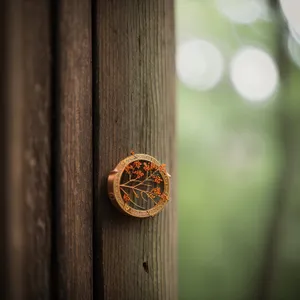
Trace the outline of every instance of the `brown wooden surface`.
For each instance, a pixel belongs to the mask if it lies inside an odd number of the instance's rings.
[[[6,66],[4,70],[6,81],[6,92],[5,96],[7,108],[6,128],[7,132],[6,149],[8,157],[6,164],[6,186],[7,190],[6,215],[6,223],[7,235],[6,244],[7,248],[8,294],[8,299],[49,299],[50,245],[50,78],[50,27],[49,0],[35,1],[14,1],[6,1],[5,24],[7,32],[5,44],[6,54]]]
[[[97,65],[94,71],[97,76],[95,83],[95,162],[95,191],[94,220],[95,224],[94,239],[94,271],[95,299],[120,299],[124,300],[145,299],[177,299],[177,277],[176,252],[177,244],[175,180],[174,151],[175,126],[174,65],[174,17],[173,0],[149,0],[132,2],[127,0],[103,1],[98,0],[95,5],[94,40],[96,44],[94,50],[94,61]],[[107,196],[106,180],[108,174],[120,160],[129,155],[131,148],[137,153],[147,153],[167,164],[168,171],[172,175],[173,191],[171,201],[161,214],[156,217],[142,220],[124,216],[113,207]]]
[[[5,211],[5,250],[0,252],[6,263],[7,299],[145,299],[177,299],[176,236],[176,201],[174,193],[167,208],[158,216],[152,219],[139,220],[121,215],[111,204],[106,193],[106,182],[108,173],[118,161],[128,155],[131,149],[152,155],[168,165],[168,170],[172,175],[173,188],[176,178],[174,171],[174,30],[172,1],[144,1],[134,5],[128,1],[92,1],[6,0],[3,37],[5,41],[2,84],[4,88],[5,110],[5,131],[1,132],[5,138],[5,201],[2,206]],[[94,17],[93,50],[93,63],[92,58],[92,12]],[[92,63],[93,65],[94,87],[92,96]]]
[[[6,193],[7,195],[5,178],[6,174],[5,169],[6,165],[5,162],[7,159],[7,153],[4,145],[6,138],[7,133],[5,129],[7,113],[6,108],[6,104],[3,100],[6,96],[6,90],[5,73],[5,69],[6,65],[5,60],[5,49],[3,44],[6,38],[5,23],[6,25],[5,14],[5,6],[6,4],[3,0],[0,5],[0,67],[2,71],[0,74],[0,99],[3,101],[0,101],[0,139],[2,142],[0,149],[0,157],[2,158],[0,161],[0,194],[2,198],[0,201],[0,217],[1,221],[0,226],[0,237],[1,241],[3,241],[0,245],[0,263],[2,267],[2,270],[7,270],[6,251],[7,250],[5,246],[6,236],[5,224],[6,222]],[[6,278],[6,274],[2,271],[0,274],[0,294],[4,294],[4,290]]]
[[[21,34],[20,30],[21,26],[21,1],[16,0],[13,5],[6,0],[6,16],[5,21],[6,33],[5,37],[6,39],[5,48],[6,62],[4,70],[7,82],[4,96],[7,100],[6,103],[7,115],[5,127],[7,131],[5,148],[7,156],[5,164],[6,192],[6,201],[5,205],[6,211],[5,227],[6,231],[6,249],[5,253],[7,256],[6,262],[7,280],[7,288],[6,293],[7,299],[20,299],[24,289],[24,277],[23,273],[24,255],[20,249],[24,244],[22,228],[22,207],[24,203],[23,192],[23,161],[22,157],[23,141],[23,134],[22,130],[23,114],[22,83],[22,73],[17,71],[21,68],[22,61],[21,58]]]
[[[93,175],[92,170],[92,66],[91,57],[92,53],[91,42],[91,9],[89,1],[62,0],[55,2],[57,6],[54,13],[54,17],[57,22],[55,44],[55,103],[54,113],[56,118],[54,148],[56,160],[55,165],[54,185],[55,195],[55,218],[54,227],[56,239],[54,258],[57,262],[57,268],[53,270],[54,285],[57,291],[55,299],[92,299],[92,203],[93,199],[92,194]]]

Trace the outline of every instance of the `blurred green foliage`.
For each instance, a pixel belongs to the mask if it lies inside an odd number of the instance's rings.
[[[185,300],[199,299],[214,300],[255,299],[260,284],[263,265],[264,253],[268,240],[268,234],[274,208],[274,203],[284,161],[283,146],[280,134],[280,122],[278,118],[282,99],[290,97],[287,113],[295,114],[296,126],[300,115],[299,93],[300,71],[291,66],[289,74],[284,74],[290,79],[282,79],[280,91],[273,98],[261,103],[249,103],[235,92],[226,73],[218,85],[210,91],[201,92],[190,90],[178,81],[177,88],[179,182],[179,283],[180,299]],[[213,42],[220,50],[225,57],[227,70],[230,58],[241,46],[252,45],[265,49],[277,59],[278,41],[276,30],[278,24],[274,22],[258,21],[250,25],[234,25],[216,9],[214,1],[177,0],[176,11],[177,42],[187,38],[200,38]],[[292,297],[295,287],[290,275],[278,276],[282,288],[274,299],[297,299]],[[294,248],[292,254],[300,256],[300,233],[295,242],[299,222],[295,222],[291,247],[298,247],[299,253]],[[287,272],[285,260],[281,268]],[[292,270],[299,273],[300,265]],[[293,195],[298,210],[297,196]],[[283,250],[288,241],[283,241]],[[295,133],[300,134],[300,126]],[[300,146],[296,146],[300,154]]]

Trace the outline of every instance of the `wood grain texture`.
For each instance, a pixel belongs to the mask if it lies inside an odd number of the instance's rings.
[[[22,175],[23,169],[23,161],[22,152],[24,147],[23,134],[23,126],[24,118],[22,92],[23,80],[22,73],[22,60],[21,33],[22,23],[21,0],[10,1],[6,1],[6,19],[5,17],[6,39],[5,47],[6,61],[4,71],[6,75],[6,89],[4,94],[6,99],[7,117],[5,126],[7,131],[5,149],[7,156],[5,168],[6,188],[5,202],[6,214],[5,224],[6,232],[6,264],[7,282],[6,299],[22,299],[24,288],[24,278],[23,274],[24,266],[24,257],[21,250],[24,245],[22,222],[23,221],[22,208],[24,205],[24,198],[23,179]]]
[[[50,28],[51,28],[49,11],[50,5],[50,0],[32,0],[30,1],[23,1],[23,38],[24,90],[24,106],[25,116],[24,121],[25,139],[23,156],[24,162],[24,169],[23,173],[25,184],[25,206],[24,210],[25,216],[24,222],[25,238],[27,249],[25,270],[26,268],[26,288],[30,293],[24,295],[29,299],[49,299],[50,295],[49,273],[50,269],[50,231],[51,233],[50,214],[51,210],[50,203],[50,133],[51,86]]]
[[[95,210],[94,253],[94,271],[95,299],[118,299],[122,300],[147,299],[177,299],[177,243],[176,210],[174,149],[175,121],[174,68],[174,9],[172,0],[120,1],[97,0],[95,6],[95,17],[94,30],[96,41],[94,56],[99,65],[95,72],[97,76],[95,94],[95,109],[99,108],[95,119],[95,169],[96,183],[94,205]],[[108,174],[120,160],[129,155],[131,148],[137,153],[147,153],[167,164],[168,170],[172,176],[172,194],[170,203],[157,217],[141,220],[121,215],[108,200],[106,184]]]
[[[28,1],[15,0],[7,2],[6,28],[8,32],[6,41],[7,53],[6,67],[7,91],[6,96],[8,116],[6,120],[7,136],[6,144],[8,156],[6,164],[7,178],[7,198],[6,213],[7,243],[8,299],[49,299],[50,290],[49,286],[50,258],[50,104],[51,100],[50,91],[51,70],[50,65],[50,35],[49,0],[38,1],[36,0]]]
[[[92,85],[91,78],[92,72],[91,57],[92,53],[91,42],[91,12],[90,1],[61,0],[56,2],[58,6],[56,12],[57,27],[56,52],[56,106],[57,124],[56,132],[58,144],[53,148],[56,148],[56,163],[55,210],[56,220],[55,225],[56,243],[57,271],[56,284],[57,292],[56,299],[92,299],[92,203],[93,199],[92,194],[93,175],[92,170]]]
[[[0,5],[0,67],[2,71],[0,74],[0,99],[3,101],[0,101],[0,141],[2,141],[2,144],[0,148],[0,157],[2,158],[0,161],[0,193],[1,197],[0,204],[0,239],[3,243],[0,243],[0,263],[4,271],[0,272],[0,294],[5,294],[6,280],[7,261],[6,258],[7,257],[6,250],[7,252],[6,245],[7,239],[5,227],[6,223],[6,210],[7,192],[5,179],[7,174],[5,168],[6,166],[5,161],[7,161],[8,154],[5,148],[5,144],[7,132],[6,132],[5,128],[7,121],[7,104],[3,100],[6,96],[6,92],[5,75],[5,70],[6,62],[5,64],[6,50],[4,47],[4,43],[6,40],[6,33],[5,29],[6,21],[5,17],[6,15],[6,4],[3,0]]]

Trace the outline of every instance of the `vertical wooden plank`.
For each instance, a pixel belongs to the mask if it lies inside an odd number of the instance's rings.
[[[174,147],[175,124],[174,69],[174,9],[172,0],[147,0],[143,1],[97,0],[95,6],[96,21],[94,25],[96,42],[94,55],[98,62],[95,72],[97,76],[95,92],[95,106],[99,113],[95,117],[95,166],[96,186],[95,193],[94,272],[95,284],[94,295],[96,299],[153,299],[177,299],[177,246],[175,178]],[[121,159],[129,155],[131,148],[137,153],[146,153],[154,156],[167,165],[172,177],[173,188],[172,199],[166,208],[156,217],[142,220],[123,216],[111,204],[107,196],[107,175]]]
[[[56,147],[55,205],[56,222],[55,226],[56,234],[56,255],[58,260],[57,279],[58,299],[92,299],[92,182],[93,178],[92,169],[92,121],[91,68],[91,12],[90,1],[76,0],[63,0],[55,2],[57,6],[56,13],[57,28],[56,47],[56,106],[55,110],[57,115],[56,124],[57,143]]]
[[[8,299],[49,299],[50,248],[50,131],[50,29],[49,0],[39,1],[35,0],[29,1],[14,0],[8,1],[5,22],[5,27],[7,31],[6,40],[6,65],[4,71],[6,75],[6,95],[5,99],[7,111],[6,126],[7,130],[6,149],[8,158],[6,164],[6,186],[7,190],[6,199],[6,211],[7,245]]]
[[[2,71],[0,74],[0,134],[1,147],[0,148],[0,157],[2,158],[0,161],[0,193],[1,197],[0,202],[0,238],[2,242],[0,245],[0,263],[3,271],[0,274],[0,294],[5,295],[6,277],[5,278],[7,267],[5,241],[6,243],[6,232],[5,228],[6,218],[6,195],[5,174],[5,162],[7,159],[7,155],[5,147],[6,133],[7,133],[5,129],[7,112],[6,109],[6,103],[4,103],[5,93],[5,76],[4,72],[5,68],[5,54],[4,43],[6,40],[6,35],[5,26],[6,22],[5,18],[6,14],[6,4],[3,0],[0,5],[0,67]]]
[[[24,165],[25,191],[25,218],[24,222],[25,232],[25,240],[27,245],[28,253],[25,266],[26,274],[26,287],[30,292],[25,294],[28,299],[49,299],[50,295],[50,244],[51,225],[50,220],[51,211],[50,202],[51,191],[50,190],[50,144],[51,134],[50,130],[51,112],[51,68],[50,45],[50,32],[51,28],[50,19],[50,0],[32,0],[30,1],[23,1],[23,12],[24,16],[23,27],[24,32],[22,37],[24,45],[23,51],[24,101],[25,119],[26,125],[24,126],[25,134],[25,148],[23,153]]]
[[[6,204],[5,202],[6,214],[5,224],[6,232],[6,247],[5,255],[6,253],[7,288],[6,295],[7,299],[22,299],[24,288],[24,258],[23,254],[20,250],[24,247],[24,238],[22,230],[23,222],[22,208],[24,205],[24,194],[22,173],[23,171],[23,159],[22,154],[24,146],[23,135],[23,126],[24,120],[22,92],[22,58],[21,35],[22,22],[21,5],[21,0],[10,1],[6,1],[5,34],[6,41],[5,46],[6,63],[4,69],[6,76],[6,87],[4,94],[6,101],[7,116],[5,125],[7,131],[5,144],[6,160],[5,164],[6,192]]]

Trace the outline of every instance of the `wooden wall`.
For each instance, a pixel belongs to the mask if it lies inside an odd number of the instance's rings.
[[[2,211],[4,247],[1,253],[5,270],[3,286],[6,299],[131,299],[177,299],[177,259],[176,196],[175,192],[176,170],[174,147],[175,125],[174,52],[174,9],[172,0],[148,0],[142,1],[116,0],[94,1],[72,0],[6,0],[3,5],[1,37],[3,44],[3,74],[1,83],[4,106],[1,114],[3,122],[1,134],[4,142],[3,189]],[[146,220],[134,219],[120,214],[111,204],[107,196],[106,181],[108,173],[120,160],[128,155],[131,149],[138,153],[147,153],[166,163],[172,176],[172,201],[160,215]]]

